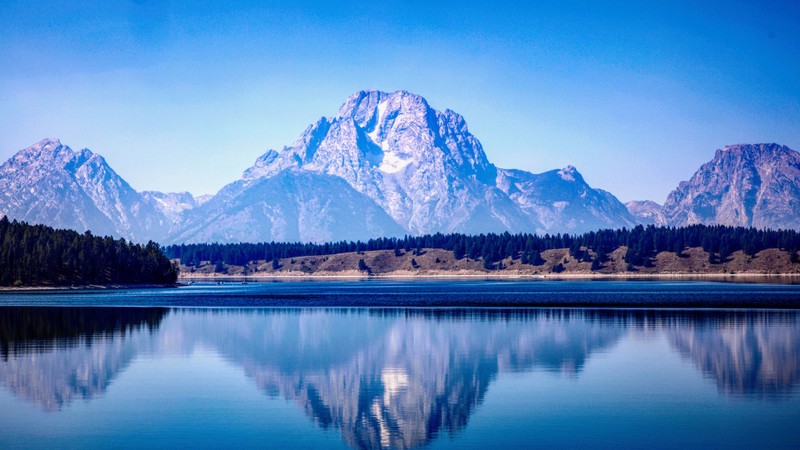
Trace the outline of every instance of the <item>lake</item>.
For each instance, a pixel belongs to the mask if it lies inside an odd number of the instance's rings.
[[[583,447],[694,448],[703,447],[796,448],[800,433],[800,285],[691,282],[339,281],[331,282],[285,282],[217,285],[200,283],[176,289],[3,292],[0,301],[0,448],[251,447],[292,448],[477,448]]]

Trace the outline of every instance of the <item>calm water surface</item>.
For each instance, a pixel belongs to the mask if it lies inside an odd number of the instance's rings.
[[[562,446],[665,448],[686,447],[796,448],[800,438],[800,286],[703,283],[614,282],[548,283],[502,282],[311,282],[189,287],[180,289],[3,293],[0,302],[0,448],[193,447],[352,448],[478,448]],[[749,306],[741,309],[686,309],[687,305],[725,306],[734,302]]]

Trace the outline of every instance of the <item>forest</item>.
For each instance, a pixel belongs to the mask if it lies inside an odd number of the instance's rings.
[[[170,258],[178,258],[187,266],[199,265],[203,260],[218,264],[243,265],[252,260],[276,261],[285,258],[378,250],[411,251],[419,252],[427,248],[450,250],[456,259],[468,258],[482,261],[487,269],[502,268],[502,260],[509,258],[520,259],[523,264],[537,265],[544,262],[539,254],[546,250],[568,248],[571,256],[593,264],[593,269],[599,268],[611,252],[622,246],[626,246],[625,262],[632,267],[640,266],[649,267],[656,254],[662,252],[673,252],[680,256],[688,248],[702,247],[708,253],[710,263],[723,262],[737,250],[751,256],[767,248],[778,248],[789,252],[792,262],[799,262],[800,234],[794,230],[768,230],[739,227],[695,225],[682,227],[639,226],[631,229],[601,230],[577,235],[561,234],[539,236],[527,233],[513,234],[508,233],[469,235],[455,233],[371,239],[365,242],[289,243],[280,242],[224,244],[217,243],[172,245],[164,248],[164,253]]]
[[[61,230],[42,225],[30,225],[24,222],[10,221],[5,216],[0,221],[0,286],[47,286],[137,284],[174,284],[177,278],[177,270],[163,254],[159,245],[151,241],[144,245],[127,242],[123,239],[116,240],[110,237],[93,236],[90,232],[80,233],[70,230]]]

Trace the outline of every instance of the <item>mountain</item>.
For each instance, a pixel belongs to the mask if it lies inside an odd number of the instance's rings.
[[[165,193],[154,191],[143,191],[141,193],[150,206],[158,210],[167,219],[169,224],[177,224],[180,220],[183,213],[188,210],[196,208],[209,200],[212,196],[202,196],[195,198],[190,192]]]
[[[568,166],[564,169],[535,174],[519,170],[508,170],[500,169],[498,173],[498,186],[523,210],[533,223],[537,224],[536,230],[540,233],[551,233],[564,232],[577,233],[605,228],[632,227],[635,221],[623,204],[607,191],[591,188],[584,180],[581,174],[573,166]]]
[[[662,205],[650,200],[642,200],[640,201],[632,201],[625,203],[625,206],[630,213],[634,218],[638,224],[647,225],[662,225],[667,224],[662,211]]]
[[[520,170],[500,169],[490,162],[479,140],[471,134],[463,117],[451,110],[438,111],[421,96],[407,92],[359,91],[348,98],[334,117],[323,117],[306,129],[295,142],[279,151],[270,150],[257,158],[255,164],[211,199],[194,197],[188,193],[136,192],[106,164],[104,158],[87,150],[75,152],[50,138],[18,153],[0,168],[0,212],[18,220],[123,237],[133,241],[156,240],[163,243],[195,242],[362,240],[376,237],[443,232],[480,233],[496,232],[577,233],[603,228],[632,227],[637,221],[611,193],[590,187],[574,167],[535,174]]]
[[[187,211],[183,217],[184,227],[169,238],[171,242],[246,242],[269,241],[302,242],[317,241],[357,240],[370,236],[400,236],[405,231],[370,199],[349,186],[344,180],[329,175],[290,170],[285,170],[274,176],[260,179],[249,183],[238,182],[228,186],[206,203],[195,209]]]
[[[371,198],[407,231],[413,234],[456,231],[483,232],[508,230],[519,231],[529,228],[529,224],[516,206],[493,185],[497,170],[487,159],[480,142],[470,134],[462,117],[448,109],[443,113],[431,108],[423,97],[402,91],[391,94],[375,91],[361,91],[348,98],[335,117],[321,119],[311,126],[291,145],[280,152],[270,151],[257,160],[255,165],[245,172],[244,179],[250,180],[273,175],[289,168],[335,176],[344,180],[355,189]]]
[[[682,182],[668,197],[662,210],[667,223],[674,226],[702,223],[763,228],[800,229],[800,154],[790,148],[776,144],[737,144],[717,150],[713,159],[702,165],[689,181]]]
[[[590,188],[574,167],[538,175],[518,170],[511,171],[499,169],[489,162],[481,144],[469,131],[463,117],[449,109],[442,112],[432,108],[423,97],[404,91],[389,93],[377,91],[360,91],[348,98],[334,117],[323,117],[306,129],[294,143],[280,151],[270,150],[257,159],[254,165],[245,171],[242,178],[220,191],[221,202],[214,203],[217,215],[228,218],[238,214],[225,208],[241,208],[240,196],[257,187],[259,182],[285,172],[324,175],[342,180],[353,189],[370,199],[401,227],[401,232],[416,234],[443,232],[483,233],[488,232],[579,232],[604,227],[631,226],[635,221],[622,204],[609,193]],[[183,230],[171,239],[199,239]],[[230,233],[228,239],[253,238],[248,235]],[[210,207],[197,209],[197,214],[205,214]],[[376,234],[361,234],[360,238],[376,237]],[[380,231],[386,228],[377,224],[373,228]],[[284,195],[298,197],[294,191]],[[190,219],[187,230],[195,226]]]
[[[139,242],[162,238],[166,233],[168,225],[163,214],[137,192],[108,165],[103,157],[86,149],[74,151],[56,139],[45,139],[19,152],[0,167],[0,214],[13,219],[82,231],[90,230],[97,235],[112,235]]]

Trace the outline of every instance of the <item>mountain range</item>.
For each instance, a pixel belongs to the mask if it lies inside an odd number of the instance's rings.
[[[729,146],[721,150],[688,181],[680,184],[662,206],[652,201],[622,203],[609,192],[591,187],[573,166],[537,174],[521,170],[499,168],[490,162],[479,140],[469,132],[465,119],[452,110],[436,111],[423,97],[407,92],[360,91],[349,97],[333,117],[324,117],[308,127],[292,145],[263,153],[243,175],[212,196],[194,197],[188,193],[137,192],[97,154],[85,149],[76,152],[55,139],[45,139],[19,152],[0,167],[0,213],[19,220],[116,236],[136,241],[156,240],[163,243],[285,241],[315,242],[442,232],[480,233],[493,232],[577,233],[604,228],[632,227],[637,224],[682,225],[697,223],[800,229],[800,155],[787,147],[771,144]]]

